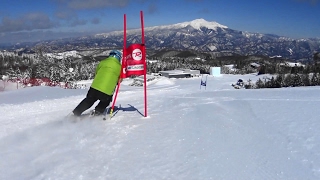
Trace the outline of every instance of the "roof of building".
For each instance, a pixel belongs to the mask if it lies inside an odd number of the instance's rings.
[[[161,73],[165,73],[180,74],[187,74],[191,72],[199,72],[199,70],[184,69],[176,69],[174,70],[160,71],[158,72]]]
[[[167,71],[159,71],[159,73],[166,73],[170,75],[179,74],[191,74],[189,73],[184,72],[186,71],[180,70],[169,70]]]
[[[297,66],[298,67],[305,66],[299,62],[295,63],[291,62],[286,62],[281,64],[282,65],[283,65],[291,67],[296,67]]]

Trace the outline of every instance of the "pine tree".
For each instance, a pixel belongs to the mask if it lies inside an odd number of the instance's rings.
[[[264,82],[259,78],[257,82],[256,83],[256,88],[261,89],[259,88],[264,88],[265,86],[264,87]]]
[[[311,86],[315,86],[319,85],[318,82],[318,74],[317,73],[313,73],[313,75],[312,75],[310,84]]]
[[[18,66],[15,71],[16,75],[16,79],[17,77],[19,80],[23,77],[22,76],[21,72]]]
[[[301,78],[302,84],[302,86],[310,86],[311,83],[310,82],[309,75],[307,74],[303,74]]]
[[[6,70],[6,75],[9,76],[9,79],[12,79],[17,77],[17,75],[15,71],[13,69],[11,65],[7,71]]]
[[[275,81],[275,85],[277,88],[281,88],[283,85],[284,75],[280,74],[278,76],[277,74]]]
[[[292,86],[294,87],[298,87],[303,85],[302,80],[299,74],[295,74],[293,77]]]
[[[283,83],[283,87],[291,87],[293,83],[293,80],[291,79],[293,79],[291,75],[292,74],[287,74],[284,79]]]

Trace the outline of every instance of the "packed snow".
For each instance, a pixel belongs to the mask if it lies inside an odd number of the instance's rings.
[[[286,179],[291,180],[320,179],[320,124],[318,112],[320,105],[320,87],[306,87],[271,89],[235,89],[230,85],[239,79],[255,81],[261,76],[251,75],[223,75],[219,77],[208,76],[206,88],[200,85],[201,77],[182,79],[169,79],[161,77],[147,84],[147,117],[144,117],[144,98],[143,87],[129,86],[130,80],[125,80],[122,84],[115,104],[116,108],[112,118],[104,121],[101,117],[85,117],[75,121],[66,117],[86,95],[88,89],[64,89],[56,87],[32,87],[0,92],[0,180],[27,180],[60,179],[64,180],[89,179],[137,180],[146,179],[202,180],[215,179],[219,180],[250,179]]]

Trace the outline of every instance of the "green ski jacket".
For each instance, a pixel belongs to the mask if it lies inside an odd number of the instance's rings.
[[[91,87],[99,91],[109,95],[112,96],[119,79],[121,70],[121,65],[119,61],[116,58],[112,57],[108,57],[100,62],[96,68],[95,77],[91,85]]]

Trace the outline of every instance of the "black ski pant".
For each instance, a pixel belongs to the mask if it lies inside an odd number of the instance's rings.
[[[95,111],[97,111],[101,113],[103,113],[112,100],[112,96],[106,94],[99,91],[95,89],[90,87],[90,88],[86,96],[73,111],[74,115],[79,116],[86,110],[90,108],[97,100],[101,100],[95,108]]]

